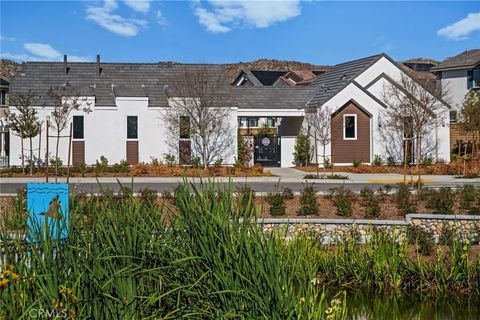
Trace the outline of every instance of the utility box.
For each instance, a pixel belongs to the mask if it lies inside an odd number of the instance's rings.
[[[27,183],[27,211],[28,241],[38,241],[40,237],[49,236],[55,238],[67,238],[68,234],[69,214],[69,188],[68,184],[40,183]]]

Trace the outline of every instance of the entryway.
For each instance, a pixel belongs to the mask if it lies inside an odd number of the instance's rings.
[[[280,167],[281,153],[281,138],[272,136],[258,136],[254,138],[254,163],[260,164],[264,167]]]

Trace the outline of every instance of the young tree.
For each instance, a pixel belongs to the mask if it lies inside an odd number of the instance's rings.
[[[437,97],[441,96],[431,88],[424,88],[407,75],[403,74],[397,82],[390,82],[384,87],[383,100],[388,107],[384,112],[385,120],[383,124],[387,130],[393,130],[396,132],[400,132],[402,136],[413,139],[414,143],[415,153],[414,157],[418,173],[419,167],[428,147],[436,148],[438,141],[431,141],[436,138],[430,134],[445,120],[442,114],[447,108],[442,101]]]
[[[247,139],[238,132],[237,139],[237,161],[242,164],[248,163],[252,159],[252,155],[253,151]]]
[[[235,129],[231,126],[232,108],[234,101],[230,86],[222,69],[213,69],[209,67],[198,67],[179,70],[175,79],[165,89],[170,106],[160,115],[167,124],[171,136],[167,141],[173,150],[177,148],[180,136],[188,136],[192,145],[192,156],[200,159],[205,170],[215,160],[235,153],[233,134]],[[182,119],[189,119],[189,125],[182,125]]]
[[[11,105],[16,107],[17,112],[13,113],[8,113],[8,118],[10,129],[13,133],[21,138],[22,142],[21,152],[22,162],[22,170],[25,171],[24,162],[24,154],[23,139],[29,139],[30,150],[29,151],[29,161],[30,174],[33,174],[33,167],[34,163],[33,158],[33,138],[39,134],[41,126],[41,122],[38,118],[36,109],[32,107],[31,102],[33,95],[30,91],[26,94],[22,94],[20,93],[14,94],[10,97]]]
[[[51,100],[53,108],[51,115],[52,119],[50,124],[52,129],[56,131],[55,166],[55,175],[58,176],[59,154],[59,145],[62,131],[66,129],[70,121],[70,116],[73,111],[83,110],[83,112],[89,112],[88,102],[85,107],[81,108],[84,101],[79,95],[79,94],[72,85],[67,82],[65,85],[56,87],[51,87],[48,92],[48,96]]]
[[[460,111],[460,121],[463,131],[471,136],[472,140],[472,149],[471,151],[472,159],[478,159],[478,148],[480,136],[480,92],[476,90],[472,90],[465,96],[462,107]]]
[[[311,148],[310,144],[310,140],[308,135],[301,131],[300,131],[296,137],[293,156],[294,156],[294,162],[296,165],[307,166],[311,157],[312,148]]]
[[[323,173],[325,178],[326,172],[325,162],[326,158],[326,146],[331,143],[332,139],[332,128],[331,124],[332,120],[331,116],[332,112],[331,108],[327,106],[323,106],[325,107],[316,108],[305,114],[308,125],[312,128],[315,144],[316,146],[318,141],[323,147],[322,157],[324,165],[323,166]],[[316,152],[316,156],[317,168],[318,166],[318,152]]]

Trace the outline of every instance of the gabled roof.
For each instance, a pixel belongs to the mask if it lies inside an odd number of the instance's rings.
[[[443,62],[432,68],[431,69],[432,72],[442,71],[447,70],[464,69],[476,67],[476,66],[480,65],[480,49],[473,49],[471,50],[467,50],[456,56],[448,58]]]
[[[318,77],[312,82],[312,87],[316,88],[317,92],[308,103],[308,105],[321,105],[334,96],[343,89],[358,76],[381,58],[387,56],[384,54],[381,54],[355,60],[340,64],[335,65],[334,67]]]
[[[242,69],[238,76],[234,79],[236,80],[232,83],[235,84],[243,77],[246,77],[250,83],[254,86],[272,86],[280,76],[286,75],[287,71],[283,71],[261,70],[252,70]]]
[[[144,63],[100,63],[101,75],[98,75],[96,63],[82,63],[68,62],[68,75],[65,75],[65,67],[63,62],[25,62],[21,73],[14,76],[10,82],[10,93],[24,93],[31,91],[35,96],[32,102],[36,105],[47,105],[52,104],[47,94],[50,87],[62,86],[68,81],[80,96],[95,96],[97,106],[115,106],[115,97],[149,97],[149,107],[162,107],[168,105],[164,87],[177,79],[180,72],[187,70],[208,70],[205,72],[220,73],[224,72],[220,65],[170,64]]]
[[[234,88],[235,98],[239,109],[304,109],[306,103],[310,97],[314,94],[315,90],[313,87],[274,87],[270,86],[256,87],[245,87],[239,86]]]

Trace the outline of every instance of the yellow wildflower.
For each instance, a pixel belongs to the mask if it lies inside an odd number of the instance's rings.
[[[3,272],[4,277],[5,276],[8,276],[13,272],[7,269],[4,271]]]
[[[71,294],[71,297],[74,302],[75,302],[79,299],[78,298],[75,294]]]
[[[5,278],[1,280],[0,281],[0,288],[3,288],[7,286],[10,281],[10,280]]]
[[[12,279],[16,281],[20,279],[21,278],[18,274],[12,273]]]
[[[62,304],[64,303],[56,299],[54,299],[53,298],[52,303],[57,310],[63,309],[64,304]]]
[[[6,264],[5,269],[11,271],[15,268],[14,267],[12,264]]]

